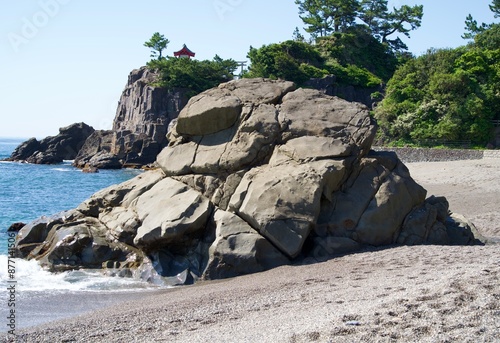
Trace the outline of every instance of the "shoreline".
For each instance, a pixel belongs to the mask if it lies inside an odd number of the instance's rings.
[[[165,339],[172,342],[237,341],[255,342],[368,341],[381,342],[400,341],[411,342],[462,341],[494,342],[500,335],[500,251],[498,243],[481,246],[406,246],[356,253],[309,265],[286,266],[255,274],[230,279],[202,282],[192,286],[184,286],[117,302],[82,315],[16,331],[19,342],[50,342],[66,340],[102,342],[118,342],[134,336],[139,343]],[[500,158],[447,162],[418,162],[406,163],[413,178],[427,190],[429,195],[446,196],[450,204],[450,209],[469,218],[486,237],[500,238],[500,214],[497,208],[500,197]],[[80,295],[76,295],[75,302],[84,300]]]
[[[46,291],[39,292],[29,291],[20,293],[16,300],[16,316],[20,319],[16,321],[16,331],[28,329],[53,323],[59,321],[79,317],[100,310],[120,304],[150,296],[156,293],[161,293],[163,290],[153,289],[143,289],[145,290],[121,291]],[[6,334],[9,329],[6,325],[0,329],[0,334]],[[64,303],[64,307],[60,306]]]
[[[376,251],[354,254],[307,266],[286,266],[262,273],[186,287],[125,302],[81,316],[53,322],[19,331],[18,342],[84,341],[109,342],[123,341],[130,337],[138,337],[138,341],[204,342],[208,341],[229,342],[239,341],[252,342],[304,342],[330,340],[334,342],[353,341],[435,341],[439,336],[444,340],[494,342],[494,337],[500,332],[497,325],[500,312],[495,294],[498,289],[498,246],[451,247],[447,246],[416,246],[390,248]],[[462,261],[466,255],[469,260],[466,266]]]

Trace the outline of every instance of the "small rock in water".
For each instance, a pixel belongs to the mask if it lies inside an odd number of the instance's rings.
[[[98,168],[92,166],[86,165],[82,170],[82,172],[87,173],[97,173],[99,172]]]

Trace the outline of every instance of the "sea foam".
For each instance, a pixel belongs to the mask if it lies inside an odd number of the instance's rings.
[[[9,279],[10,275],[7,270],[8,262],[8,257],[5,255],[0,255],[0,288],[5,289],[8,285],[8,281],[16,281],[16,288],[20,293],[24,292],[39,291],[47,292],[54,291],[127,291],[145,289],[158,288],[158,286],[139,279],[105,276],[100,270],[81,270],[69,271],[58,273],[51,273],[40,266],[38,262],[33,260],[29,261],[18,259],[11,259],[10,265],[15,267],[14,279]]]

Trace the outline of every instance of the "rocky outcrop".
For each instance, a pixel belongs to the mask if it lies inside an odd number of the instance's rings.
[[[166,136],[170,122],[177,117],[180,111],[188,101],[188,91],[180,89],[172,91],[153,85],[159,75],[145,67],[130,72],[127,84],[120,98],[112,130],[100,132],[93,136],[80,152],[75,161],[75,166],[82,168],[88,166],[105,169],[143,166],[154,162],[158,154],[168,143]]]
[[[40,141],[34,138],[32,138],[18,146],[12,154],[7,160],[12,161],[24,161],[36,164],[54,164],[63,162],[63,160],[74,160],[87,139],[94,131],[92,127],[84,123],[77,123],[64,128],[60,128],[57,136],[48,137]]]
[[[25,226],[26,224],[22,222],[16,222],[18,223],[13,223],[7,230],[7,232],[18,232],[21,228]]]
[[[81,169],[86,168],[118,169],[122,167],[122,163],[118,157],[112,153],[115,137],[115,133],[110,130],[96,130],[91,136],[90,135],[80,150],[74,161],[73,165]]]
[[[157,161],[161,169],[145,173],[131,180],[96,193],[75,210],[28,224],[18,233],[17,248],[21,256],[36,259],[57,270],[79,267],[134,268],[151,265],[160,276],[172,283],[188,283],[198,278],[213,279],[257,272],[292,262],[321,260],[367,247],[401,244],[472,244],[476,242],[471,224],[450,214],[447,201],[441,197],[426,197],[426,191],[414,181],[395,153],[371,151],[377,127],[367,107],[308,89],[298,89],[290,82],[259,79],[244,79],[223,84],[191,99],[168,134],[169,144],[159,155]]]

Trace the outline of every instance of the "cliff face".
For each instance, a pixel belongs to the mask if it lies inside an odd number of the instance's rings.
[[[81,167],[88,165],[100,168],[115,168],[119,166],[140,166],[154,162],[158,153],[168,144],[166,136],[169,123],[178,116],[180,111],[188,101],[187,92],[182,90],[172,91],[150,85],[155,81],[157,75],[146,67],[131,71],[128,81],[119,101],[116,115],[113,124],[113,130],[109,131],[96,132],[92,141],[108,142],[96,151],[95,145],[90,142],[83,147],[75,161],[76,166]]]

